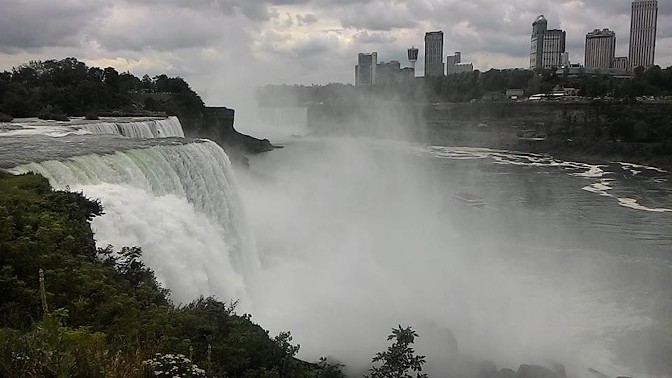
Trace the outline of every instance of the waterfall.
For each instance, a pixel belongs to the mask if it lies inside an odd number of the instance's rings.
[[[85,130],[93,134],[116,134],[133,138],[153,138],[176,137],[184,137],[184,133],[181,124],[177,117],[170,117],[166,119],[147,120],[128,122],[100,122],[81,125],[80,129]]]
[[[54,187],[80,191],[90,198],[100,198],[106,214],[95,219],[92,224],[99,247],[111,243],[117,247],[137,245],[143,248],[145,262],[157,273],[157,277],[172,291],[174,300],[189,301],[200,295],[216,295],[223,299],[239,299],[245,295],[245,283],[257,269],[259,264],[252,239],[244,218],[235,178],[229,159],[223,150],[214,142],[203,140],[183,145],[164,145],[121,151],[105,155],[94,154],[21,165],[12,169],[13,173],[35,172],[47,177]]]

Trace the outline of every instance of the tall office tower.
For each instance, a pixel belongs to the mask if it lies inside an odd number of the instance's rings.
[[[444,75],[443,54],[443,31],[437,31],[435,32],[427,32],[425,35],[425,77],[438,77]]]
[[[629,48],[629,61],[632,68],[641,66],[647,68],[654,64],[658,6],[657,0],[636,0],[632,2],[631,22]]]
[[[568,67],[570,64],[570,57],[568,52],[565,52],[561,54],[561,67]]]
[[[533,23],[533,29],[531,38],[530,61],[530,69],[538,69],[542,68],[542,61],[543,45],[544,35],[547,30],[547,20],[543,15],[539,15]]]
[[[412,47],[407,50],[407,55],[408,59],[411,64],[411,68],[413,73],[414,76],[415,74],[415,68],[418,57],[418,53],[419,51],[416,47]]]
[[[600,30],[596,29],[592,32],[587,33],[585,44],[585,59],[584,66],[588,68],[612,68],[614,63],[616,43],[616,37],[614,32],[607,29]]]
[[[547,30],[543,35],[542,68],[560,68],[562,65],[561,59],[562,55],[565,51],[566,41],[566,33],[562,30],[555,29],[551,30]]]
[[[373,52],[369,54],[361,53],[358,54],[358,63],[355,67],[355,86],[370,85],[375,85],[376,83],[377,52]]]

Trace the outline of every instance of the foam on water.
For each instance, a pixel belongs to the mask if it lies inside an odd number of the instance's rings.
[[[492,159],[495,164],[537,167],[559,168],[568,171],[568,175],[589,179],[600,180],[584,186],[580,189],[602,196],[616,199],[619,205],[635,210],[659,213],[672,212],[672,208],[660,207],[651,207],[640,204],[639,200],[626,197],[621,198],[610,193],[614,188],[614,180],[605,178],[606,175],[611,175],[615,173],[606,170],[610,166],[602,164],[590,164],[579,162],[564,161],[555,159],[551,156],[481,148],[434,146],[426,146],[416,151],[421,154],[429,154],[434,157],[454,160],[485,159]],[[654,167],[622,162],[617,162],[623,170],[629,172],[634,176],[642,173],[642,170],[658,173],[668,173],[664,170]],[[654,177],[652,181],[661,184],[667,182],[667,179]]]

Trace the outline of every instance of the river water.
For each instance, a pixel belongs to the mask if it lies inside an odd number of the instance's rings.
[[[284,149],[251,158],[251,171],[239,173],[242,196],[257,243],[264,272],[251,292],[257,306],[253,312],[259,322],[274,329],[290,329],[309,359],[328,354],[343,360],[355,374],[364,370],[375,352],[385,348],[385,336],[398,324],[413,326],[420,333],[417,349],[427,355],[430,377],[459,365],[462,357],[494,361],[500,369],[525,363],[564,364],[572,376],[591,376],[589,368],[611,376],[672,376],[672,191],[669,174],[659,169],[615,162],[598,165],[559,161],[550,157],[472,148],[457,148],[368,140],[305,137],[285,140]],[[455,197],[474,197],[471,203]]]

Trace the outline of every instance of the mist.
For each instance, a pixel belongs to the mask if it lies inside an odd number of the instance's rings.
[[[249,289],[254,319],[275,331],[290,330],[301,347],[300,356],[310,361],[326,355],[345,363],[347,372],[356,376],[366,371],[374,354],[386,348],[385,338],[396,325],[410,325],[421,335],[416,344],[418,352],[427,356],[426,370],[432,376],[468,376],[483,361],[493,361],[500,368],[516,368],[521,364],[539,364],[553,369],[560,362],[572,373],[585,372],[588,367],[613,375],[623,373],[605,342],[609,330],[633,325],[634,308],[613,303],[600,292],[618,263],[609,256],[583,255],[565,245],[578,237],[570,230],[544,224],[543,216],[532,217],[527,212],[481,212],[450,200],[451,195],[478,181],[466,169],[447,180],[422,154],[423,146],[398,139],[362,137],[314,136],[287,136],[279,141],[286,148],[250,158],[250,171],[238,171],[241,193],[262,265],[259,277]],[[393,136],[412,135],[413,124],[382,111],[380,119],[370,118],[361,126],[363,135],[373,135],[382,130],[394,130]],[[481,191],[493,195],[498,188],[485,188]],[[282,134],[277,128],[268,133]],[[522,187],[531,183],[512,183]]]

